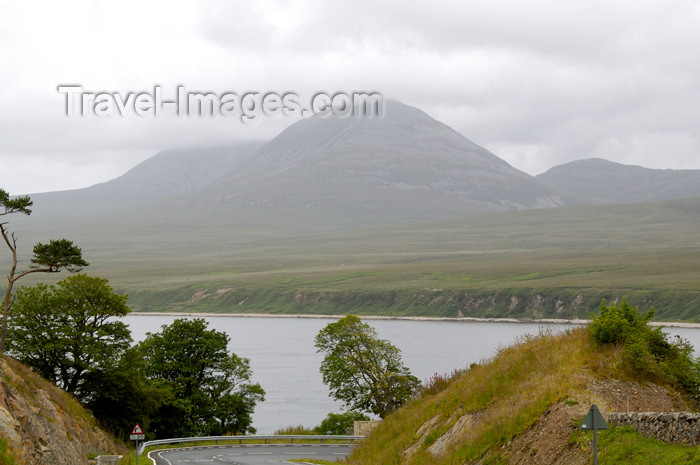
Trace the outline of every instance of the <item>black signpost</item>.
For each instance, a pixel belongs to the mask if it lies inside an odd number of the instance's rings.
[[[593,443],[594,455],[594,465],[598,465],[597,454],[597,430],[608,430],[609,428],[607,423],[595,404],[593,404],[583,421],[581,426],[581,430],[592,430],[594,435]]]

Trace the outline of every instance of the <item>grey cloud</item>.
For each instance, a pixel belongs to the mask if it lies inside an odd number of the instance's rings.
[[[557,2],[553,0],[472,2],[438,0],[429,2],[294,1],[234,2],[215,0],[182,5],[129,2],[115,6],[87,3],[73,11],[52,3],[1,5],[0,92],[0,163],[13,163],[21,156],[54,156],[91,174],[89,153],[122,153],[124,172],[135,159],[130,155],[174,147],[271,137],[294,120],[276,119],[247,126],[220,119],[133,118],[101,120],[64,118],[55,86],[62,83],[80,83],[93,90],[136,91],[159,85],[216,91],[292,91],[306,95],[319,91],[371,90],[419,107],[518,167],[535,174],[556,164],[592,155],[657,167],[698,168],[700,81],[700,6],[697,2],[608,0]],[[0,186],[9,181],[8,171],[1,170]],[[109,166],[118,164],[119,156],[111,155]]]

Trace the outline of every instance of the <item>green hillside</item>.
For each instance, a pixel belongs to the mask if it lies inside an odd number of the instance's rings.
[[[446,385],[415,400],[387,417],[353,453],[347,463],[354,465],[382,464],[429,465],[466,464],[589,464],[592,460],[592,433],[577,430],[591,404],[596,403],[604,415],[614,411],[618,400],[631,392],[651,403],[652,407],[681,410],[691,408],[673,390],[622,369],[620,347],[595,348],[584,327],[561,335],[542,334],[523,338],[519,343],[504,349],[492,360],[472,367],[452,378]],[[659,441],[644,438],[631,429],[613,427],[610,431],[600,432],[599,460],[604,464],[644,463],[655,464],[700,463],[700,453],[696,447],[665,444]],[[637,402],[630,409],[642,408]]]
[[[142,311],[177,311],[394,314],[398,315],[520,317],[587,317],[604,296],[610,300],[623,297],[643,309],[653,306],[664,310],[656,316],[662,320],[700,321],[700,198],[653,203],[590,207],[575,207],[500,213],[427,223],[398,225],[370,228],[348,225],[327,229],[329,219],[308,215],[297,219],[293,215],[221,217],[219,223],[153,224],[145,220],[127,225],[87,219],[68,223],[22,221],[18,233],[27,258],[34,241],[64,235],[83,247],[85,258],[93,264],[87,272],[108,278],[118,290],[130,293],[132,309]]]

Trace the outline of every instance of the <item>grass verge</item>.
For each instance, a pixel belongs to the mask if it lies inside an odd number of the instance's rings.
[[[692,446],[673,444],[667,444],[661,441],[644,437],[631,428],[611,426],[610,430],[598,432],[599,463],[610,465],[634,464],[639,465],[696,465],[700,464],[700,448]],[[592,447],[592,432],[575,432],[572,441],[584,447]]]

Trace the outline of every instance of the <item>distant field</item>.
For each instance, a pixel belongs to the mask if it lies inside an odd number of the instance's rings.
[[[284,227],[284,218],[276,225],[239,226],[233,218],[220,225],[134,225],[128,232],[104,226],[100,230],[79,223],[55,229],[80,244],[92,266],[85,271],[108,278],[117,289],[130,293],[132,308],[140,310],[340,313],[344,312],[455,316],[460,312],[466,316],[587,316],[603,298],[627,298],[644,309],[655,305],[660,319],[700,321],[700,199],[644,204],[566,208],[493,214],[422,224],[398,225],[345,232],[327,231],[313,234],[313,223],[304,232]],[[29,221],[22,224],[26,243],[31,245],[50,224],[32,229]]]

